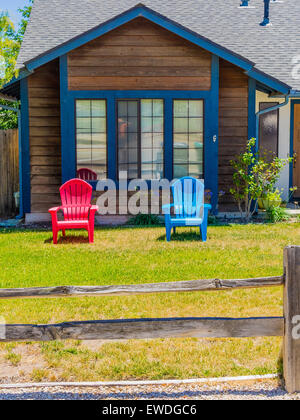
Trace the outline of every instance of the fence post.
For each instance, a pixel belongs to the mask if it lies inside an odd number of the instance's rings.
[[[284,270],[285,274],[284,295],[284,310],[285,330],[283,350],[283,356],[284,378],[286,389],[290,393],[300,392],[300,246],[290,246],[285,248],[284,253]]]

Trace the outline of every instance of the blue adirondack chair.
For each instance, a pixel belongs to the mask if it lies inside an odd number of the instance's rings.
[[[171,232],[173,227],[174,234],[176,232],[176,228],[182,226],[199,226],[203,243],[207,240],[207,228],[208,212],[212,206],[208,204],[204,204],[204,183],[200,180],[190,177],[184,177],[174,182],[175,183],[171,186],[173,198],[173,204],[163,205],[163,211],[165,215],[166,237],[168,243],[171,239]],[[171,209],[174,208],[174,215],[171,215]]]

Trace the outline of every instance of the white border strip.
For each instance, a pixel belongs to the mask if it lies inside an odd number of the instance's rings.
[[[216,378],[203,378],[197,379],[175,380],[168,380],[146,381],[126,381],[104,382],[64,382],[32,383],[4,384],[0,384],[0,389],[12,389],[35,388],[67,387],[103,387],[114,386],[118,387],[127,386],[135,386],[158,385],[185,384],[199,384],[212,383],[233,382],[252,381],[274,379],[280,378],[278,374],[268,374],[270,375],[254,376],[224,377]]]

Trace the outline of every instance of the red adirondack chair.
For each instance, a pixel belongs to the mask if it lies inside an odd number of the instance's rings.
[[[53,240],[53,244],[57,244],[58,233],[61,229],[64,237],[66,229],[86,229],[88,232],[90,244],[94,242],[94,224],[95,214],[99,206],[91,205],[92,191],[92,187],[86,182],[80,179],[72,179],[60,187],[60,191],[62,206],[51,208],[49,212],[52,218]],[[57,214],[60,209],[63,212],[64,218],[63,222],[58,220]]]
[[[87,181],[96,181],[97,179],[97,173],[96,173],[90,169],[86,168],[82,168],[77,171],[77,177],[80,179]]]

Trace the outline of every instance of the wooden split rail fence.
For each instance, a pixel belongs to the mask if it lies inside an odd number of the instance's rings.
[[[70,286],[39,288],[13,289],[0,289],[0,299],[37,298],[76,296],[114,296],[178,292],[209,291],[223,291],[237,289],[279,286],[284,285],[284,317],[278,317],[242,318],[238,319],[226,318],[173,318],[151,319],[132,319],[74,322],[69,322],[52,325],[5,325],[5,336],[0,338],[0,342],[41,341],[64,340],[70,339],[89,340],[148,339],[182,337],[211,338],[246,337],[283,336],[283,347],[284,377],[286,388],[289,392],[300,392],[300,246],[291,246],[284,249],[284,272],[282,276],[274,277],[232,280],[221,280],[217,279],[134,285],[108,286]]]

